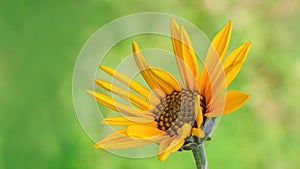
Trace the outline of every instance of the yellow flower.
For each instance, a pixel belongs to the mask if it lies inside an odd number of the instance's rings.
[[[187,143],[187,139],[192,137],[202,139],[209,133],[203,131],[204,125],[207,119],[229,113],[234,111],[243,105],[249,98],[248,94],[235,90],[225,92],[226,87],[232,82],[238,73],[246,57],[250,46],[250,42],[243,44],[228,55],[227,59],[223,62],[230,39],[232,25],[231,21],[215,36],[208,51],[201,74],[199,70],[197,60],[189,37],[183,26],[179,27],[173,18],[171,24],[172,43],[178,67],[182,81],[182,84],[169,73],[161,69],[149,65],[144,58],[136,42],[132,43],[133,52],[136,63],[142,75],[152,91],[152,92],[127,76],[109,67],[102,65],[98,67],[121,82],[137,93],[135,94],[109,82],[96,79],[96,83],[103,88],[131,102],[134,106],[129,105],[97,92],[86,90],[92,96],[100,103],[108,107],[125,115],[119,117],[105,118],[101,123],[117,126],[125,126],[125,127],[110,134],[96,144],[95,147],[106,149],[118,149],[135,147],[155,143],[159,144],[158,156],[161,161],[165,160],[169,154],[178,150]],[[217,68],[219,63],[220,70]]]

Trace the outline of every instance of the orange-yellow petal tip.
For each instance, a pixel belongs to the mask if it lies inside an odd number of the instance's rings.
[[[229,20],[229,21],[224,28],[225,29],[227,29],[229,33],[229,35],[232,29],[232,20]]]
[[[251,43],[253,42],[249,41],[247,42],[246,43],[247,47],[249,47],[253,44]]]
[[[175,26],[179,26],[178,25],[174,17],[171,17],[171,24]]]
[[[250,94],[243,92],[239,91],[244,94],[242,95],[245,95],[245,98],[249,99],[250,98]]]
[[[110,67],[103,65],[98,65],[99,68],[105,71],[106,70],[112,69]]]
[[[229,20],[225,27],[223,28],[228,30],[231,31],[232,27],[232,20]]]
[[[94,148],[103,148],[98,144],[94,144]]]
[[[179,26],[174,17],[172,17],[171,22],[171,30],[172,36],[173,38],[180,39],[180,35],[178,35],[179,29],[178,31],[179,27]]]
[[[98,67],[102,69],[104,69],[102,68],[106,66],[103,65],[99,64]]]
[[[175,22],[174,21],[176,22],[174,16],[171,17],[171,22]]]
[[[95,83],[99,85],[100,86],[102,86],[106,83],[102,80],[95,79]]]
[[[105,119],[104,119],[100,121],[100,124],[106,124],[106,123]]]
[[[94,96],[94,93],[96,92],[86,89],[85,92],[92,96]]]
[[[232,28],[232,20],[230,19],[224,27],[223,29],[227,29],[231,30]]]
[[[180,25],[180,31],[184,31],[185,30],[183,26],[184,25]]]
[[[248,101],[250,99],[251,95],[247,93],[245,93],[246,97],[246,101]]]
[[[164,161],[167,159],[170,154],[170,152],[165,152],[158,155],[158,157],[159,161],[163,162]]]
[[[140,50],[138,44],[134,41],[133,40],[132,45],[133,52],[136,52]]]

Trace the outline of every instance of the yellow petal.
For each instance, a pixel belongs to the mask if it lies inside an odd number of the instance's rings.
[[[153,140],[135,139],[131,138],[126,135],[127,131],[127,128],[126,128],[114,132],[105,137],[104,139],[95,144],[96,149],[97,148],[108,149],[119,149],[136,147],[158,142],[157,140]]]
[[[151,93],[148,89],[144,87],[140,84],[134,80],[124,74],[123,74],[118,71],[114,69],[103,65],[99,65],[99,67],[107,73],[121,82],[139,94],[145,98],[148,99],[151,94]],[[152,97],[152,99],[158,101],[159,103],[159,98]]]
[[[212,96],[213,92],[219,88],[221,84],[222,85],[225,86],[224,79],[225,81],[225,76],[222,63],[218,55],[214,52],[209,52],[211,53],[207,53],[202,72],[202,74],[199,85],[199,90],[201,95],[205,96],[206,101],[209,102]]]
[[[208,97],[209,97],[209,93],[208,91],[210,90],[211,86],[211,81],[210,83],[211,78],[209,77],[209,73],[208,69],[209,67],[206,63],[209,58],[207,57],[206,56],[205,62],[202,69],[202,74],[199,84],[199,88],[200,94],[205,96]]]
[[[159,98],[158,100],[157,97],[155,94],[156,91],[152,91],[155,93],[151,93],[151,95],[149,97],[149,101],[151,104],[152,105],[158,105],[160,102]]]
[[[196,120],[197,126],[199,129],[202,123],[203,123],[203,119],[202,108],[200,105],[201,103],[200,99],[200,95],[198,95],[195,102],[195,106],[194,109],[196,113]]]
[[[226,53],[229,44],[231,33],[232,27],[232,23],[230,20],[229,23],[216,35],[211,44],[207,53],[207,54],[202,72],[202,75],[199,87],[201,92],[205,95],[209,97],[210,97],[211,91],[217,88],[219,83],[217,82],[223,80],[223,77],[219,75],[222,74],[223,70],[221,63]],[[220,79],[218,78],[221,77]]]
[[[207,109],[206,114],[203,114],[207,117],[214,117],[221,116],[223,113],[225,105],[226,97],[225,89],[224,85],[222,85],[215,91],[213,96],[211,100],[209,105],[207,105]]]
[[[133,42],[132,45],[132,47],[134,55],[135,60],[138,67],[141,72],[141,73],[145,80],[152,90],[160,90],[160,86],[156,83],[154,78],[150,71],[146,71],[149,67],[148,63],[146,62],[136,42]],[[166,95],[161,95],[160,96],[161,92],[154,93],[160,98],[166,97],[164,96]],[[168,90],[170,90],[169,88]]]
[[[190,135],[191,128],[192,128],[190,124],[186,123],[183,125],[183,126],[177,129],[178,136],[185,139],[187,137]]]
[[[202,129],[200,128],[192,128],[192,131],[193,135],[197,136],[199,138],[203,138],[205,135]]]
[[[174,90],[179,91],[181,90],[181,88],[180,84],[175,77],[174,77],[169,73],[163,70],[158,68],[151,67],[148,69],[144,71],[149,71],[155,78],[156,82],[160,87],[164,91],[168,94],[172,93]]]
[[[172,42],[174,51],[176,58],[177,63],[180,74],[185,87],[190,90],[197,90],[196,79],[199,79],[200,75],[198,68],[198,65],[196,57],[189,37],[187,33],[181,25],[180,29],[174,18],[172,18],[171,24],[171,28]]]
[[[174,137],[163,140],[160,144],[159,148],[159,152],[158,157],[160,161],[164,161],[170,154],[172,152],[168,151],[167,152],[167,148],[168,148],[170,144],[173,140],[175,136]]]
[[[97,100],[97,101],[105,106],[106,106],[114,110],[130,116],[134,116],[141,117],[145,118],[154,119],[153,114],[148,112],[144,112],[140,110],[134,108],[129,105],[123,103],[112,98],[107,96],[100,93],[87,90],[85,91]]]
[[[250,95],[246,93],[239,91],[235,90],[231,90],[226,93],[226,99],[224,111],[224,114],[227,114],[234,111],[238,109],[249,99]]]
[[[127,132],[128,135],[133,138],[147,138],[156,137],[161,135],[165,133],[164,131],[160,130],[156,127],[149,125],[132,125],[128,127]]]
[[[221,61],[222,61],[226,53],[230,40],[231,33],[232,27],[232,23],[230,20],[227,25],[215,36],[212,42],[212,47],[214,48],[209,50],[215,50],[219,56]]]
[[[178,81],[172,75],[165,71],[161,69],[150,67],[146,61],[145,60],[136,42],[133,42],[132,45],[133,50],[136,63],[143,76],[145,80],[151,88],[153,90],[161,89],[163,92],[167,94],[171,94],[173,90],[178,90],[182,89]],[[163,97],[165,96],[160,96]]]
[[[208,96],[206,99],[211,102],[212,100],[220,97],[220,95],[224,94],[224,92],[226,88],[226,78],[224,70],[221,64],[221,62],[219,62],[218,66],[216,66],[215,72],[213,74],[211,78],[211,90],[209,90],[210,94],[211,94],[209,98]]]
[[[181,35],[179,29],[179,27],[175,19],[172,16],[171,25],[171,32],[173,47],[175,55],[179,57],[180,58],[182,58],[181,47]]]
[[[188,65],[188,67],[192,72],[194,76],[195,79],[199,79],[200,75],[198,66],[198,62],[196,58],[192,44],[192,43],[188,34],[184,28],[185,27],[181,26],[181,45],[182,53]]]
[[[104,81],[100,80],[96,80],[96,83],[100,86],[104,88],[104,89],[112,92],[116,94],[129,101],[133,104],[137,106],[146,111],[150,109],[151,105],[151,104],[146,101],[143,99],[142,99],[136,95],[120,87],[109,82]]]
[[[171,152],[175,152],[176,151],[183,146],[184,142],[185,142],[185,138],[180,137],[176,137],[170,144],[168,148],[167,147],[167,151]]]
[[[106,143],[111,142],[111,143],[116,141],[120,139],[126,138],[128,137],[127,134],[127,128],[122,128],[124,129],[120,129],[113,132],[106,136],[105,138],[98,142],[99,143]],[[99,145],[100,144],[96,144],[95,146]]]
[[[250,48],[251,44],[251,42],[247,42],[239,47],[229,54],[228,58],[226,59],[224,63],[224,67],[226,78],[226,86],[229,86],[231,83],[233,81],[240,70],[244,62]]]
[[[159,153],[158,157],[160,161],[164,161],[170,154],[171,153],[176,151],[183,146],[183,145],[185,141],[185,139],[181,137],[177,136],[174,136],[174,137],[167,139],[161,142],[159,149]]]
[[[142,123],[146,123],[144,124],[147,125],[157,126],[157,122],[154,121],[146,118],[131,116],[128,116],[124,117],[116,117],[106,118],[101,121],[102,124],[108,124],[116,126],[122,126],[137,125]]]
[[[181,49],[181,35],[179,29],[179,27],[177,23],[173,17],[172,16],[171,26],[171,30],[172,42],[173,48],[175,55],[175,56],[177,63],[180,75],[185,87],[187,87],[188,79],[186,76],[185,69],[185,65],[184,63],[182,54]]]

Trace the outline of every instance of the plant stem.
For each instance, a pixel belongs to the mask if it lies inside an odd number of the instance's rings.
[[[206,160],[206,155],[205,151],[204,146],[205,145],[202,144],[198,145],[194,147],[193,148],[192,150],[193,154],[197,169],[208,169],[207,158]]]

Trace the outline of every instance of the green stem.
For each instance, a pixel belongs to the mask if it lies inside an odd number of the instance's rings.
[[[201,144],[197,146],[192,149],[192,150],[194,157],[197,169],[208,169],[207,158],[206,160],[206,155],[205,151],[204,146],[205,145]]]

